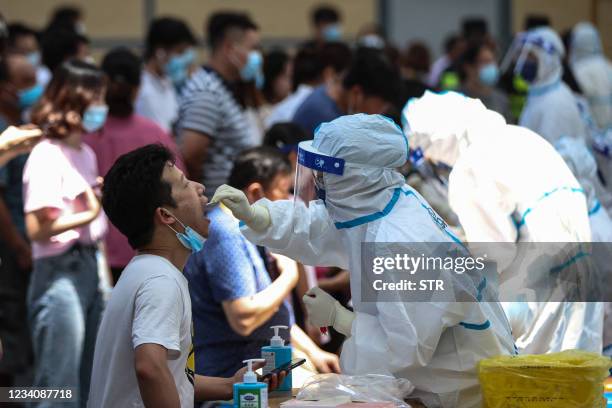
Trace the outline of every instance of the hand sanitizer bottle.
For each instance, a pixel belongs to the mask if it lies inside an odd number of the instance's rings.
[[[264,362],[264,359],[249,359],[242,362],[247,364],[248,369],[243,378],[243,382],[234,384],[233,387],[233,400],[235,408],[268,408],[268,384],[261,382],[257,382],[257,375],[252,369],[252,362]]]
[[[279,335],[279,329],[283,329],[288,330],[288,326],[271,326],[271,329],[274,330],[274,335],[270,341],[270,346],[266,346],[262,347],[262,357],[267,362],[263,369],[263,373],[264,375],[281,366],[290,363],[292,354],[292,350],[291,346],[285,346],[285,342]],[[291,373],[288,373],[285,379],[276,390],[279,392],[291,392],[292,388],[292,378]]]

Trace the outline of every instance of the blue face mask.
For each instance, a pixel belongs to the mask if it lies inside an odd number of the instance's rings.
[[[537,77],[538,65],[537,61],[529,59],[526,59],[523,64],[519,73],[524,80],[529,83],[533,83]]]
[[[494,86],[498,82],[499,76],[499,69],[495,63],[490,63],[480,68],[479,73],[479,78],[481,83],[488,86]]]
[[[20,109],[26,109],[32,106],[39,100],[43,93],[44,89],[39,83],[27,89],[18,92],[19,104]]]
[[[85,111],[83,115],[82,122],[82,126],[88,133],[94,132],[100,129],[104,124],[106,120],[108,112],[108,105],[90,105]]]
[[[187,249],[191,250],[192,254],[198,252],[202,249],[206,239],[199,234],[190,227],[185,225],[176,217],[172,215],[181,225],[184,229],[184,234],[177,231],[169,225],[168,225],[176,234],[176,236],[180,243]]]
[[[189,49],[179,55],[173,55],[166,64],[164,68],[165,73],[176,87],[181,87],[188,78],[188,71],[189,67],[195,60],[195,53],[193,49]]]
[[[323,30],[323,37],[325,41],[330,42],[340,41],[342,37],[342,31],[339,25],[340,24],[328,24]]]
[[[41,54],[37,50],[26,55],[26,57],[31,65],[36,68],[39,67],[41,60]]]
[[[250,81],[254,81],[257,88],[260,89],[264,86],[264,79],[262,69],[263,61],[263,57],[259,51],[254,50],[249,52],[246,63],[240,72],[241,79],[248,82]]]

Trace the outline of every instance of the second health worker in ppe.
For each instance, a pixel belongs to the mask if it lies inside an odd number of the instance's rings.
[[[408,302],[400,300],[400,294],[392,294],[393,301],[364,302],[361,295],[361,282],[368,279],[368,271],[362,267],[362,242],[414,243],[431,242],[461,246],[442,220],[416,191],[406,184],[404,178],[396,169],[408,160],[408,141],[400,129],[390,120],[382,116],[360,114],[341,117],[329,123],[324,123],[315,133],[314,140],[300,143],[298,157],[300,165],[314,170],[315,181],[320,199],[306,202],[260,200],[251,206],[240,192],[225,186],[218,189],[212,202],[221,201],[245,224],[241,230],[247,238],[258,245],[263,245],[306,264],[336,266],[350,271],[351,292],[355,313],[343,308],[322,290],[315,288],[305,297],[310,319],[316,325],[333,327],[348,337],[343,346],[341,361],[343,372],[350,374],[378,373],[411,379],[418,392],[434,399],[443,407],[476,407],[481,404],[475,365],[479,360],[496,355],[514,353],[514,347],[508,324],[502,309],[482,277],[476,274],[449,274],[454,298],[461,296],[472,298],[472,302]],[[494,301],[479,302],[481,298]]]
[[[452,92],[441,95],[427,92],[421,99],[409,101],[402,113],[405,129],[415,148],[421,148],[426,159],[452,167],[449,177],[448,194],[450,207],[457,215],[469,244],[488,243],[487,250],[494,249],[500,275],[500,300],[510,300],[505,306],[520,353],[538,354],[576,348],[596,352],[601,352],[603,309],[602,303],[543,301],[553,299],[548,292],[556,286],[547,284],[554,269],[565,261],[558,247],[549,243],[578,243],[591,241],[587,204],[584,191],[561,157],[550,144],[530,130],[507,124],[500,115],[487,109],[480,101]],[[585,257],[572,264],[572,269],[561,269],[561,276],[567,277],[570,271],[577,270],[584,282],[592,282],[591,268]],[[537,283],[537,302],[518,302],[518,290],[527,292],[535,288]],[[527,251],[534,246],[525,244],[539,242],[535,250]]]

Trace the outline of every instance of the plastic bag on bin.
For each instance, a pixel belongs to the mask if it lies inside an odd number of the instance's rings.
[[[538,355],[501,356],[483,360],[479,364],[479,376],[482,389],[484,408],[520,407],[525,408],[574,408],[578,407],[605,408],[603,383],[612,364],[612,359],[597,354],[576,350],[568,350],[563,352]]]
[[[405,398],[412,393],[414,387],[410,381],[406,379],[383,375],[372,374],[351,376],[347,375],[329,374],[319,374],[308,379],[295,397],[299,400],[322,400],[342,396],[349,396],[352,402],[394,402],[397,407],[409,408],[411,406],[404,402]]]

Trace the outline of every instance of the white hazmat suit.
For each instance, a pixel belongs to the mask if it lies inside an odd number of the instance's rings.
[[[516,73],[524,75],[523,68],[530,56],[535,56],[537,63],[537,72],[535,78],[530,82],[527,100],[519,120],[519,125],[530,129],[554,144],[560,137],[565,136],[580,138],[586,140],[588,135],[586,125],[580,113],[576,99],[569,87],[561,80],[562,74],[562,59],[565,53],[563,44],[559,36],[551,28],[543,27],[529,31],[524,37],[524,44],[515,69]]]
[[[572,31],[569,55],[569,62],[573,73],[583,93],[587,100],[592,114],[598,127],[602,129],[612,128],[612,64],[603,54],[601,40],[596,28],[590,22],[583,22],[576,25]]]
[[[449,179],[449,204],[458,217],[469,243],[518,243],[502,245],[504,251],[498,260],[498,270],[501,274],[500,294],[508,294],[504,289],[520,271],[515,260],[531,259],[532,265],[536,265],[537,258],[529,258],[521,242],[589,242],[591,238],[587,207],[584,192],[561,157],[548,142],[528,129],[507,124],[501,115],[486,109],[480,101],[455,93],[438,94],[427,92],[422,98],[411,100],[402,112],[405,133],[409,135],[413,147],[421,147],[426,158],[452,167]],[[600,303],[538,302],[504,304],[519,350],[523,353],[542,353],[578,348],[597,352],[601,351],[603,311]],[[524,267],[520,269],[540,277],[548,276],[555,265],[549,268],[539,267],[534,272]],[[551,246],[541,245],[542,250]]]
[[[408,139],[392,121],[379,115],[358,114],[339,118],[323,125],[317,130],[313,141],[300,144],[299,161],[304,163],[310,160],[316,164],[345,162],[343,174],[322,173],[326,199],[312,201],[306,206],[303,202],[259,200],[247,214],[261,213],[261,207],[268,208],[271,224],[264,228],[258,223],[242,226],[242,232],[251,241],[309,265],[337,266],[350,271],[352,300],[354,307],[354,320],[349,319],[350,333],[343,346],[341,362],[345,374],[386,374],[409,379],[420,393],[434,394],[442,407],[480,407],[480,393],[477,376],[477,361],[488,357],[515,352],[509,326],[503,310],[483,277],[472,273],[449,275],[455,299],[469,297],[472,302],[408,302],[398,300],[370,302],[362,301],[362,280],[367,280],[365,268],[362,264],[362,244],[370,242],[381,243],[408,243],[439,242],[462,246],[442,220],[416,191],[405,183],[403,176],[395,170],[408,160]],[[225,189],[221,189],[220,200],[232,208],[237,200],[230,197],[224,200]]]

